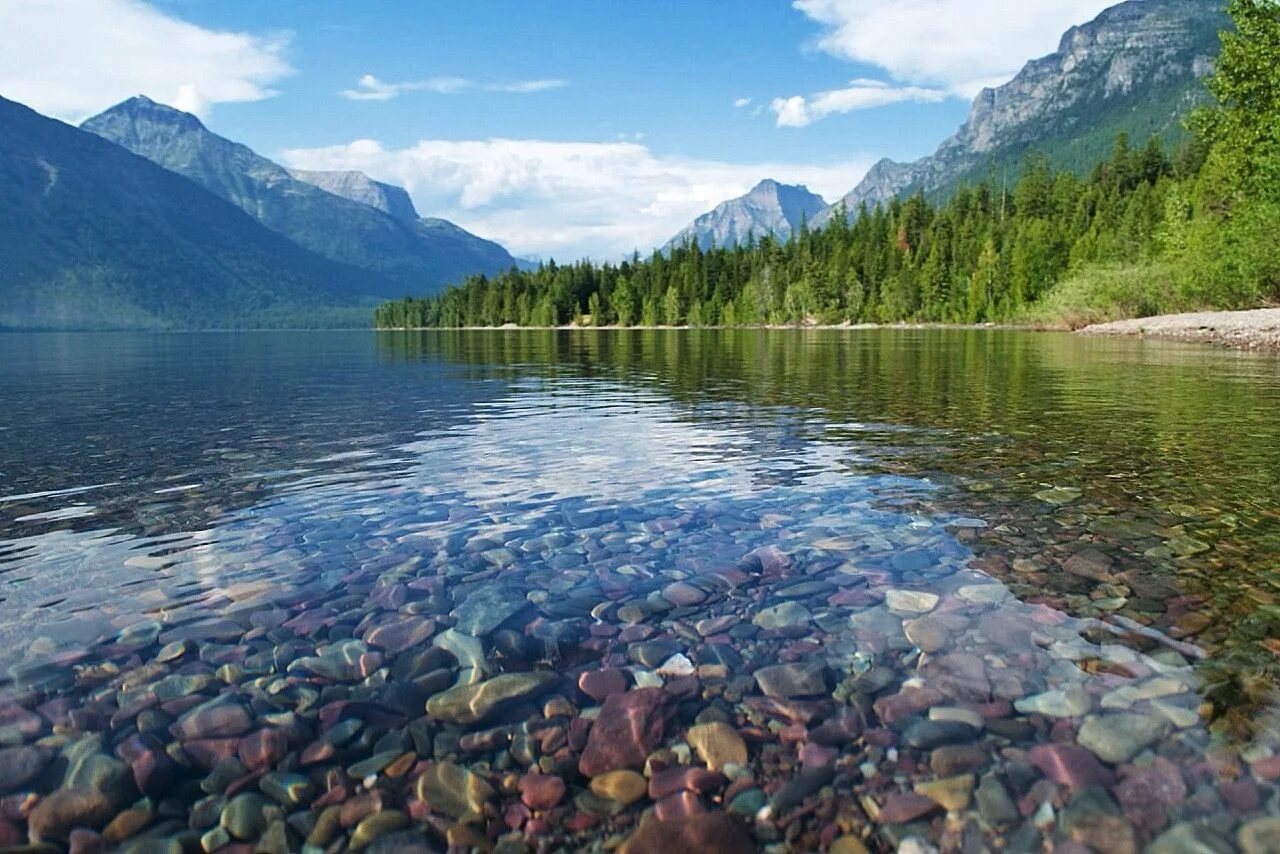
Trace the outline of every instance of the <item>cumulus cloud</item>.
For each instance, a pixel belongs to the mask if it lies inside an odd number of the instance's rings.
[[[273,85],[293,72],[284,55],[289,37],[210,30],[168,15],[139,0],[3,0],[0,4],[0,93],[42,112],[74,123],[137,93],[197,114],[206,114],[213,104],[261,100],[276,95]]]
[[[452,94],[472,90],[517,94],[528,94],[546,91],[566,86],[568,82],[560,79],[539,79],[508,81],[480,82],[466,78],[445,76],[428,78],[423,80],[388,83],[371,74],[365,74],[358,81],[356,87],[339,91],[341,96],[350,100],[363,101],[388,101],[408,92],[430,92],[438,94]]]
[[[896,82],[944,89],[957,96],[972,97],[984,87],[1007,82],[1027,60],[1053,52],[1062,33],[1071,26],[1085,22],[1113,4],[1115,0],[867,0],[794,0],[792,6],[825,28],[817,47],[835,56],[883,68]]]
[[[847,87],[823,92],[808,97],[799,95],[786,98],[774,98],[769,107],[775,114],[778,127],[804,127],[829,115],[873,108],[901,102],[939,102],[949,97],[945,91],[913,86],[893,86],[885,82],[858,78]]]
[[[498,240],[518,255],[536,255],[566,260],[587,257],[603,260],[620,258],[635,250],[645,253],[666,241],[698,215],[726,199],[743,194],[764,177],[805,185],[829,198],[837,198],[856,184],[872,163],[871,157],[856,157],[829,164],[761,162],[743,164],[660,155],[636,142],[569,142],[502,138],[472,141],[423,140],[407,148],[388,148],[370,139],[324,148],[287,150],[282,154],[286,164],[297,169],[362,170],[376,179],[406,186],[420,211],[451,220],[476,233]]]
[[[744,108],[752,104],[753,99],[749,97],[741,97],[734,100],[733,105],[736,108]]]

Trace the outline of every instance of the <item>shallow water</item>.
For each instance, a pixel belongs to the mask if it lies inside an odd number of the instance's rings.
[[[1280,360],[1182,345],[999,331],[563,332],[0,336],[0,666],[0,795],[0,846],[31,833],[62,841],[74,825],[104,826],[109,843],[186,839],[209,850],[238,839],[283,848],[361,845],[588,847],[657,832],[635,830],[643,814],[665,819],[675,843],[817,851],[838,839],[888,851],[911,837],[944,849],[1036,850],[1047,840],[1111,850],[1247,847],[1275,831],[1280,744],[1275,679],[1280,643]],[[627,806],[603,796],[602,769],[629,765],[649,775],[648,791]],[[707,723],[726,723],[733,760],[724,768],[701,749]],[[76,787],[94,789],[96,813],[50,793]],[[737,826],[684,818],[702,812],[735,814]],[[326,831],[326,810],[341,805],[350,820]]]

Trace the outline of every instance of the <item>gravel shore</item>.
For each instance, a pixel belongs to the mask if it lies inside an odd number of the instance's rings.
[[[1142,318],[1092,325],[1079,330],[1081,335],[1133,335],[1228,346],[1243,349],[1257,349],[1280,350],[1280,309],[1258,309],[1245,311],[1203,312]]]

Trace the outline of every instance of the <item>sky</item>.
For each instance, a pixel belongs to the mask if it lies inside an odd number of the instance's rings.
[[[964,121],[974,94],[1010,79],[1027,60],[1052,52],[1067,27],[1090,20],[1114,0],[511,0],[376,0],[360,4],[333,0],[0,0],[0,95],[73,124],[137,93],[197,114],[212,129],[290,167],[357,170],[409,189],[421,215],[444,217],[525,257],[609,260],[659,245],[699,214],[769,178],[803,184],[832,202],[849,191],[880,156],[906,161],[930,153]]]

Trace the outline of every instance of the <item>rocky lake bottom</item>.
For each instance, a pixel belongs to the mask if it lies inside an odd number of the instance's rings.
[[[0,335],[0,623],[0,850],[244,851],[1005,852],[1280,852],[1280,417],[1280,364],[1274,358],[1153,342],[972,330],[850,332],[541,332],[151,336]]]

